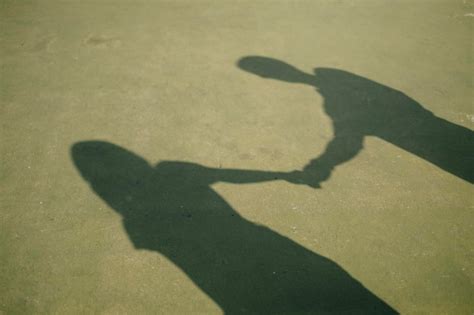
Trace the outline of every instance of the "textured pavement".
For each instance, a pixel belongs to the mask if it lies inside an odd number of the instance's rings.
[[[0,1],[0,314],[215,314],[230,313],[387,314],[471,314],[474,308],[474,215],[473,163],[472,26],[474,7],[472,1],[9,1]]]

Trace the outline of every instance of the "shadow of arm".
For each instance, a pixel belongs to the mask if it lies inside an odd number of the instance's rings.
[[[238,184],[255,183],[277,180],[288,180],[290,173],[284,172],[277,172],[265,171],[253,170],[231,169],[214,169],[213,174],[213,179],[216,181],[226,182]]]

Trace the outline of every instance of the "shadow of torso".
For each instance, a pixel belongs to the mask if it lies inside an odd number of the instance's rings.
[[[249,221],[242,217],[218,194],[212,189],[211,184],[234,173],[225,170],[208,168],[196,164],[180,162],[162,162],[152,168],[142,159],[132,153],[111,144],[99,142],[86,142],[74,145],[73,156],[77,167],[96,193],[122,216],[125,229],[136,248],[159,252],[179,267],[211,298],[228,314],[247,313],[274,314],[278,313],[387,314],[396,313],[393,309],[373,294],[334,262],[310,251],[291,240],[265,227]]]
[[[315,165],[321,162],[332,168],[353,158],[362,149],[364,136],[375,136],[419,157],[471,183],[474,183],[474,133],[468,128],[455,124],[436,116],[410,97],[397,90],[348,72],[336,69],[318,68],[315,75],[315,83],[317,92],[323,96],[325,112],[331,119],[335,136],[327,146],[326,151],[313,161]],[[315,171],[321,171],[315,167]]]

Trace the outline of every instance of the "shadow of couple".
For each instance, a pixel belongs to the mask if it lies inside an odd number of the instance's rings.
[[[472,182],[472,131],[438,118],[402,93],[356,75],[336,69],[316,69],[316,75],[306,74],[283,62],[263,57],[245,57],[238,62],[240,68],[255,74],[288,82],[308,84],[315,87],[323,95],[325,111],[333,120],[334,138],[320,156],[310,162],[302,171],[280,172],[211,168],[188,162],[163,161],[154,166],[128,150],[107,142],[99,141],[78,142],[72,146],[72,158],[77,168],[96,194],[122,216],[124,227],[135,247],[159,252],[178,266],[210,297],[227,313],[284,314],[288,313],[375,314],[395,314],[395,310],[367,289],[334,262],[311,251],[270,229],[247,220],[239,215],[210,185],[217,182],[241,184],[277,180],[284,180],[317,188],[321,182],[328,179],[336,166],[353,158],[362,148],[363,137],[370,135],[377,136],[402,148],[467,181]]]

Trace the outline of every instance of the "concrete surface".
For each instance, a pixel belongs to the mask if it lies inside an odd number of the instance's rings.
[[[471,314],[474,309],[474,206],[471,163],[473,154],[472,31],[474,4],[470,1],[15,1],[0,1],[1,203],[0,224],[0,313],[9,314],[110,314],[333,313]]]

